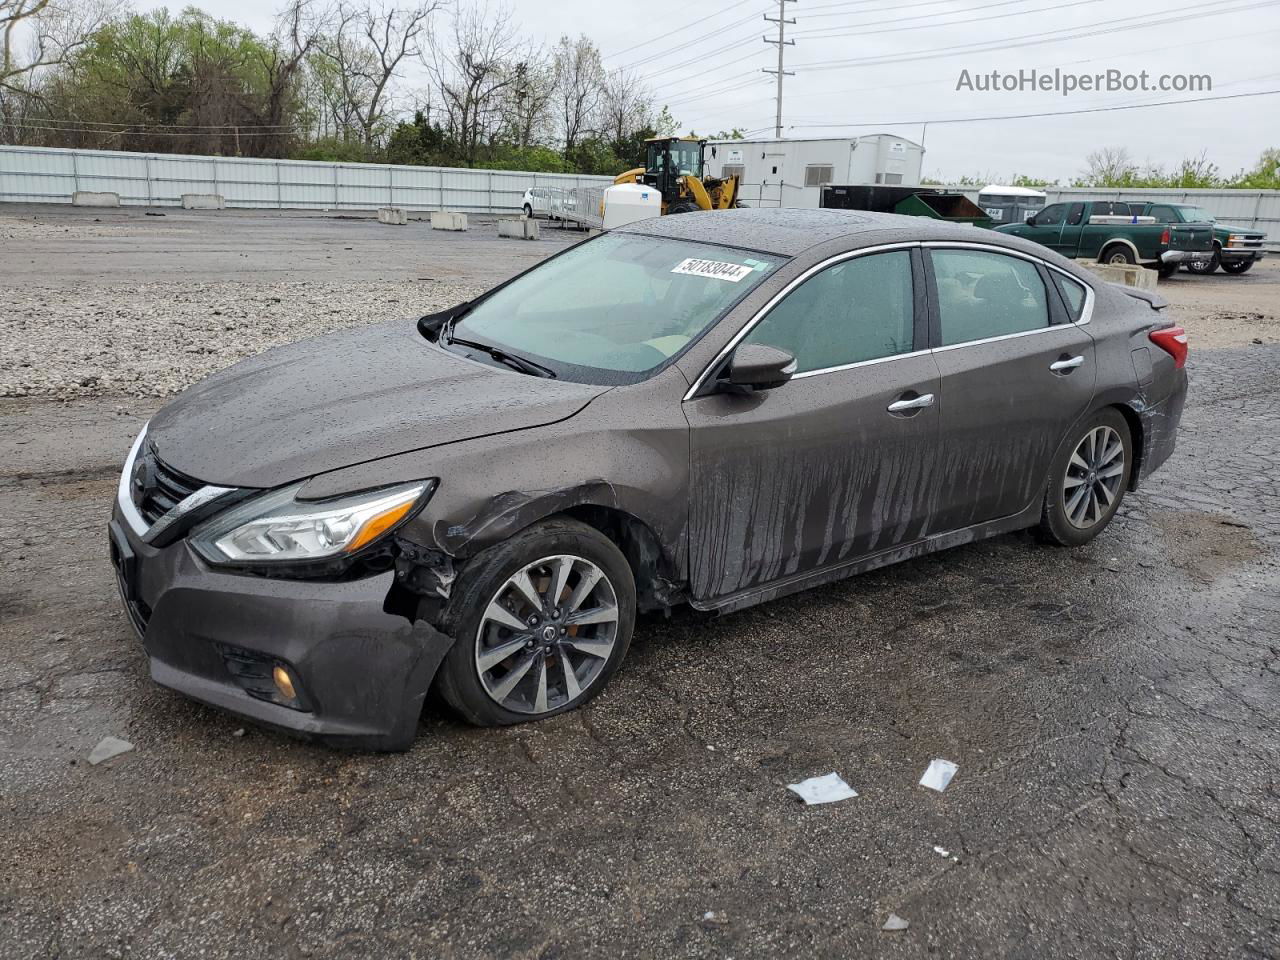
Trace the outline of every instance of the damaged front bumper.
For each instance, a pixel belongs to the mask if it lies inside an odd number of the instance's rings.
[[[154,680],[194,699],[243,716],[257,723],[336,746],[375,750],[403,750],[413,742],[424,698],[453,640],[425,622],[389,612],[388,598],[395,578],[393,570],[345,582],[281,579],[212,569],[182,541],[158,548],[143,542],[121,516],[118,502],[109,529],[112,556],[125,608],[144,645]],[[287,704],[271,678],[276,667],[282,667],[296,688],[296,699]]]

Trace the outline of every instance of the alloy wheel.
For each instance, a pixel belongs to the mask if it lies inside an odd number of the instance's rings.
[[[1124,444],[1117,431],[1110,426],[1102,425],[1089,430],[1081,440],[1069,460],[1062,488],[1064,513],[1071,524],[1080,529],[1088,529],[1100,522],[1119,496],[1125,470]]]
[[[618,633],[619,609],[614,587],[602,569],[590,560],[570,555],[555,555],[532,562],[509,577],[492,597],[481,618],[475,648],[475,666],[482,686],[490,698],[507,710],[525,714],[544,714],[576,700],[599,676],[613,652]]]

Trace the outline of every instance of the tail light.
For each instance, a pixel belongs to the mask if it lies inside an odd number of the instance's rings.
[[[1150,332],[1149,338],[1152,342],[1173,357],[1175,364],[1175,369],[1182,369],[1185,364],[1189,351],[1188,337],[1183,327],[1179,326],[1174,326]]]
[[[1166,227],[1162,233],[1160,241],[1162,245],[1167,245],[1170,243],[1171,235],[1170,230]]]

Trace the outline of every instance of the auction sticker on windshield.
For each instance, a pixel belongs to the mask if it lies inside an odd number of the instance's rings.
[[[753,267],[727,262],[693,258],[687,258],[673,268],[672,273],[692,275],[728,281],[736,283],[753,272]]]

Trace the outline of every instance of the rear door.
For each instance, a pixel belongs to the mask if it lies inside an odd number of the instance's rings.
[[[938,372],[927,346],[928,326],[921,251],[909,244],[903,248],[843,256],[813,269],[770,306],[759,323],[740,334],[740,343],[760,343],[784,349],[797,359],[796,377],[779,388],[745,395],[704,389],[684,404],[691,429],[690,567],[693,596],[703,602],[744,592],[920,538],[928,522],[937,445]]]
[[[941,382],[939,418],[942,487],[931,533],[945,532],[1019,513],[1042,496],[1051,458],[1072,424],[1089,408],[1095,390],[1094,342],[1081,322],[1073,322],[1047,267],[1034,259],[980,246],[937,244],[928,246],[929,277],[934,289],[930,334]],[[1088,307],[1080,317],[1087,322]]]

